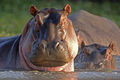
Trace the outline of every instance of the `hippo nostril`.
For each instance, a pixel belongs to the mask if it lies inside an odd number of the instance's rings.
[[[44,44],[40,44],[39,47],[41,48],[45,48]]]
[[[64,47],[62,45],[58,45],[58,49],[61,49],[59,50],[64,51]]]
[[[46,47],[47,43],[45,40],[42,40],[40,44],[39,43],[39,47],[44,49]]]
[[[45,43],[42,43],[38,46],[41,48],[45,49],[46,45]]]

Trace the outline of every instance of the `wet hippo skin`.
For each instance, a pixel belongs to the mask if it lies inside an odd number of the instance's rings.
[[[87,45],[86,46],[84,42],[81,43],[81,48],[79,50],[78,54],[75,59],[75,68],[80,69],[84,69],[99,70],[105,70],[109,69],[113,70],[117,70],[116,65],[116,61],[113,56],[112,53],[114,49],[114,44],[112,42],[107,46],[102,45],[94,43],[94,44]]]
[[[13,37],[5,38],[0,38],[0,70],[10,70],[8,69],[16,70],[17,68],[17,70],[21,69],[19,70],[23,69],[20,63],[19,50],[19,43],[21,36],[22,35]]]
[[[71,12],[71,8],[68,4],[61,10],[60,10],[53,8],[47,8],[40,10],[38,10],[35,6],[31,6],[30,11],[30,13],[33,17],[29,20],[25,26],[23,31],[21,35],[12,37],[4,38],[0,38],[0,69],[3,70],[30,70],[49,71],[60,71],[69,72],[74,71],[74,58],[75,58],[78,52],[78,46],[80,46],[83,39],[85,41],[90,41],[86,39],[85,39],[83,35],[79,29],[79,27],[74,25],[74,28],[71,21],[71,20],[67,18],[68,14]],[[81,60],[76,58],[77,60],[75,63]],[[74,19],[72,19],[73,21],[74,23]],[[75,16],[71,17],[74,18],[74,17]],[[81,37],[81,36],[83,37],[82,39]],[[87,35],[86,38],[88,37]]]
[[[21,35],[13,37],[5,38],[0,38],[0,69],[5,70],[30,70],[49,71],[60,71],[69,72],[74,71],[74,59],[77,54],[78,50],[78,44],[77,37],[72,24],[71,19],[70,21],[67,17],[68,15],[71,11],[71,7],[67,4],[68,5],[65,5],[63,9],[59,10],[54,8],[47,8],[40,10],[38,10],[35,6],[31,6],[30,9],[30,13],[33,17],[29,20],[24,28],[23,32]]]

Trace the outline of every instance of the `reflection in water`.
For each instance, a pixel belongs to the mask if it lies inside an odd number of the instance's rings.
[[[120,56],[114,56],[114,57],[116,60],[116,65],[118,70],[120,71]]]
[[[56,72],[42,72],[26,71],[21,71],[23,72],[19,71],[3,71],[5,72],[0,72],[0,80],[120,80],[120,72],[76,72],[72,73]]]
[[[75,78],[68,78],[66,79],[61,79],[64,80],[78,80]]]
[[[63,78],[61,79],[57,79],[60,80],[77,80],[77,78]]]
[[[1,79],[6,80],[4,79],[9,80],[22,80],[20,79],[25,80],[79,80],[77,78],[77,76],[78,78],[77,73],[73,72],[75,73],[71,73],[57,72],[43,72],[29,71],[3,71],[5,72],[0,72],[0,80],[3,80]]]

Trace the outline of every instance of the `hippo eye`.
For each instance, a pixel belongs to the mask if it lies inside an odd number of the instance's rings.
[[[44,14],[43,20],[42,18],[43,21],[43,25],[47,20],[47,19],[49,16],[49,14],[45,15]]]
[[[58,31],[58,34],[62,34],[63,32],[62,28],[61,30],[60,28]]]
[[[58,32],[59,37],[60,36],[62,40],[64,40],[66,36],[66,32],[65,29],[59,29]]]
[[[44,18],[48,18],[49,16],[49,14],[48,14],[44,16]]]

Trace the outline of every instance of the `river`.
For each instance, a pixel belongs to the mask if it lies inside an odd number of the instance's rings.
[[[115,56],[116,62],[116,63],[118,70],[114,71],[110,70],[101,71],[93,70],[75,70],[75,72],[65,73],[67,72],[46,72],[30,71],[0,71],[0,80],[120,80],[120,56]]]

